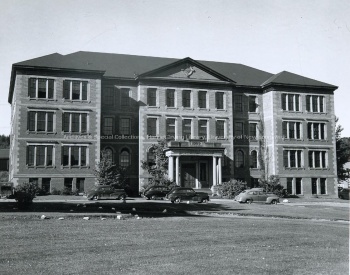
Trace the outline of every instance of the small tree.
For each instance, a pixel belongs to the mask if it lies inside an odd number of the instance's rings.
[[[343,132],[343,127],[338,124],[337,126],[338,120],[337,116],[335,120],[336,124],[335,134],[336,142],[336,150],[337,168],[337,172],[338,180],[349,180],[349,172],[344,168],[344,164],[348,162],[349,161],[350,151],[350,138],[342,138],[341,135],[342,130]]]
[[[98,185],[109,185],[120,188],[124,188],[126,182],[128,171],[129,170],[125,167],[118,166],[111,161],[108,157],[108,155],[106,151],[102,151],[101,154],[101,159],[96,168],[94,171],[94,173],[97,179]]]
[[[223,197],[231,199],[238,195],[240,193],[247,188],[247,183],[234,179],[230,179],[230,181],[226,182],[224,182],[218,186],[218,190],[220,195]]]
[[[264,178],[263,177],[259,179],[259,187],[264,188],[264,189],[266,192],[273,193],[279,196],[279,197],[283,197],[286,196],[286,193],[283,186],[280,184],[280,180],[278,176],[274,175],[271,175],[267,180]]]
[[[154,162],[152,163],[147,162],[149,161],[141,161],[141,168],[147,171],[152,177],[150,180],[149,185],[159,184],[168,186],[173,184],[173,181],[170,181],[168,175],[168,158],[165,154],[165,150],[167,149],[166,139],[161,139],[163,140],[158,140],[158,143],[151,146],[150,151],[152,151],[154,155]]]
[[[24,209],[28,207],[32,202],[36,195],[39,189],[38,184],[33,182],[27,183],[29,182],[25,182],[21,184],[20,184],[15,188],[15,192],[14,196],[17,202],[20,209]]]

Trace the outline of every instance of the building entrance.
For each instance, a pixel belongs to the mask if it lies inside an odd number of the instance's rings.
[[[182,187],[187,187],[196,188],[196,164],[194,163],[185,163],[181,165],[181,172],[182,170],[181,176]]]

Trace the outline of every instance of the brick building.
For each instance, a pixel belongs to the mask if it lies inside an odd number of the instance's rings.
[[[86,52],[78,52],[67,55],[54,54],[14,64],[12,70],[8,103],[12,104],[10,178],[15,184],[25,181],[37,181],[48,190],[61,189],[65,186],[82,190],[90,188],[95,182],[93,170],[99,159],[101,150],[105,150],[114,162],[129,169],[129,184],[135,195],[150,176],[140,168],[141,160],[152,161],[153,156],[150,147],[160,138],[167,138],[168,175],[179,185],[202,189],[207,189],[231,178],[244,180],[253,188],[262,174],[277,175],[290,193],[305,196],[313,194],[335,196],[337,191],[336,177],[334,96],[335,86],[284,71],[276,75],[239,64],[194,60],[190,58],[178,59]]]

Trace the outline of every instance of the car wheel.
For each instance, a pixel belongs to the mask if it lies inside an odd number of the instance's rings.
[[[201,203],[207,203],[208,201],[208,199],[206,198],[204,199],[203,200],[202,198]]]
[[[125,195],[121,195],[117,198],[120,200],[125,200],[126,196]]]
[[[99,201],[99,196],[97,195],[96,194],[93,198],[93,200],[97,201],[98,199]]]
[[[151,198],[152,200],[156,200],[156,196],[154,195],[152,195]]]
[[[272,199],[271,204],[277,205],[277,200],[273,200]]]
[[[246,203],[250,204],[254,201],[252,199],[248,199],[247,198]]]
[[[175,203],[180,203],[181,201],[181,199],[180,198],[176,198],[175,201]]]

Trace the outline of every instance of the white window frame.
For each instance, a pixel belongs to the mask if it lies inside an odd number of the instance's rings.
[[[28,80],[29,79],[35,79],[36,88],[35,95],[36,93],[35,98],[30,98],[30,95],[29,98],[32,99],[51,100],[55,100],[56,98],[56,79],[52,78],[46,78],[34,76],[29,76]],[[38,91],[39,83],[38,85],[39,79],[43,79],[46,80],[46,97],[44,98],[39,98],[38,95]],[[53,98],[48,98],[48,86],[49,80],[53,80],[54,85],[53,92]],[[29,90],[29,87],[28,88]]]
[[[286,95],[286,100],[285,107],[286,105],[286,110],[283,111],[296,112],[301,112],[302,108],[301,110],[302,103],[301,101],[302,99],[300,94],[290,93],[284,93],[282,94]],[[293,95],[293,110],[289,110],[289,95]],[[296,110],[296,96],[300,97],[299,98],[299,105],[298,107],[299,111]]]
[[[27,162],[26,165],[28,167],[55,167],[55,144],[49,143],[27,143],[26,146],[27,149],[29,145],[30,146],[35,146],[34,151],[34,164],[33,166],[29,166]],[[52,165],[48,166],[44,165],[45,166],[39,166],[36,164],[36,160],[37,146],[45,146],[45,156],[44,163],[47,163],[47,146],[51,146],[53,147],[52,154]]]
[[[227,119],[223,119],[217,118],[215,121],[215,130],[217,129],[216,124],[219,121],[223,121],[224,123],[224,137],[219,139],[223,139],[227,139],[228,134],[227,125]],[[216,139],[218,139],[217,136],[218,138],[217,132],[216,134]]]
[[[30,131],[29,128],[29,124],[28,127],[27,126],[29,132],[47,133],[52,133],[56,132],[56,112],[55,110],[51,110],[33,109],[28,109],[27,114],[27,116],[29,116],[29,112],[35,112],[35,129],[34,131]],[[45,131],[39,131],[37,130],[38,118],[38,112],[45,112]],[[53,120],[52,131],[49,132],[47,129],[48,129],[48,113],[53,113]]]
[[[307,126],[308,128],[310,123],[311,125],[311,137],[308,137],[309,140],[327,140],[327,124],[326,122],[314,121],[309,121],[307,122]],[[319,138],[315,139],[314,136],[314,129],[313,124],[315,124],[315,123],[319,124],[318,126],[319,134]],[[324,126],[324,139],[321,139],[321,124],[325,125]]]
[[[69,81],[70,87],[69,96],[68,100],[67,98],[64,98],[64,100],[69,101],[79,102],[82,101],[89,101],[90,99],[90,83],[88,80],[78,79],[64,79],[64,81]],[[72,99],[73,89],[73,82],[76,82],[74,81],[79,81],[80,83],[80,93],[79,95],[80,99]],[[87,82],[87,93],[86,100],[84,100],[82,99],[83,91],[82,86],[83,88],[83,82]],[[64,94],[63,95],[64,97]]]
[[[318,150],[320,149],[315,150],[313,149],[309,149],[308,154],[308,162],[309,160],[309,153],[312,152],[312,165],[311,167],[309,162],[309,168],[314,169],[327,169],[329,166],[328,154],[328,150]],[[322,160],[322,156],[320,153],[320,167],[315,167],[316,160],[315,157],[315,152],[325,152],[325,165]]]
[[[69,151],[68,155],[71,156],[71,148],[74,147],[79,147],[79,162],[78,166],[72,166],[71,163],[71,159],[69,156],[68,161],[68,165],[64,166],[63,163],[63,159],[60,161],[62,161],[61,166],[65,168],[69,168],[74,167],[72,168],[79,167],[89,167],[89,155],[90,149],[88,144],[63,144],[61,145],[61,149],[63,152],[63,147],[69,147]],[[86,165],[84,166],[81,165],[81,149],[82,147],[86,147]]]
[[[282,150],[284,155],[284,151],[287,151],[288,153],[288,166],[283,166],[288,169],[298,169],[305,167],[304,164],[304,150],[300,149],[295,149],[290,148]],[[295,161],[296,165],[295,167],[291,167],[291,151],[296,151],[295,154]],[[299,166],[297,154],[298,151],[301,152],[301,157],[300,155],[301,162]],[[282,164],[284,165],[284,163]]]
[[[166,124],[165,122],[166,127],[165,132],[165,136],[167,136],[167,120],[170,119],[175,119],[174,129],[175,135],[174,140],[178,140],[179,135],[178,134],[178,117],[168,116],[164,119],[166,119]]]
[[[69,131],[67,132],[64,131],[62,122],[62,132],[64,133],[77,134],[86,134],[90,133],[90,129],[89,120],[90,122],[89,116],[90,112],[86,111],[79,111],[63,110],[62,112],[62,116],[64,116],[64,113],[69,113]],[[78,113],[79,115],[79,132],[72,132],[72,113]],[[82,118],[81,114],[86,114],[87,116],[86,128],[86,132],[84,132],[82,133]]]
[[[287,120],[283,120],[282,123],[286,122],[287,130],[287,137],[286,135],[285,139],[292,139],[299,140],[303,139],[303,123],[301,121]],[[291,137],[289,136],[290,132],[290,123],[295,123],[294,132],[295,137]],[[298,139],[297,134],[297,123],[300,123],[299,126],[300,137]]]

